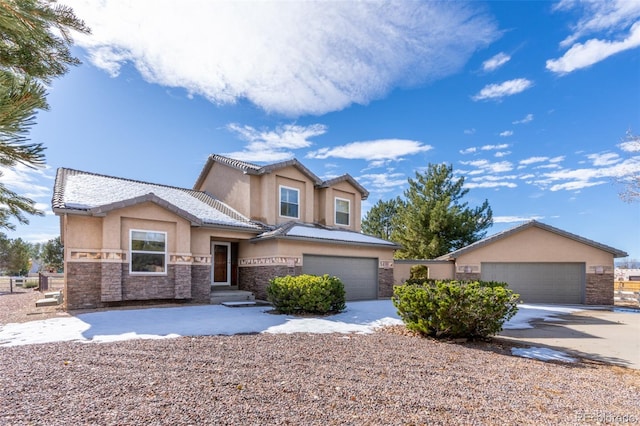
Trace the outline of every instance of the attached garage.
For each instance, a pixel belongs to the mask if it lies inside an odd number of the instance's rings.
[[[487,281],[494,281],[507,282],[510,289],[519,294],[521,299],[525,303],[548,303],[579,304],[584,303],[585,273],[585,263],[550,263],[546,262],[534,263],[516,263],[482,262],[481,267],[481,279]]]
[[[340,278],[345,287],[346,297],[347,301],[377,299],[378,293],[378,258],[345,257],[335,256],[314,255],[304,254],[303,261],[302,271],[306,274],[320,275],[327,274]]]

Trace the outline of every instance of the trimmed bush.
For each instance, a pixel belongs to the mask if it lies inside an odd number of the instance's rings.
[[[465,282],[450,280],[444,281],[424,282],[420,284],[406,284],[395,287],[392,301],[407,328],[420,334],[437,338],[480,338],[495,334],[502,330],[502,325],[516,314],[519,295],[508,289],[506,283],[473,281]]]
[[[419,279],[425,280],[429,278],[429,270],[427,266],[422,264],[416,264],[418,265],[413,265],[410,269],[410,279],[416,279],[421,280]]]
[[[287,314],[308,313],[319,314],[336,313],[342,311],[346,308],[344,284],[337,277],[327,275],[319,276],[304,274],[306,275],[278,277],[271,279],[267,291],[268,298],[278,312]]]

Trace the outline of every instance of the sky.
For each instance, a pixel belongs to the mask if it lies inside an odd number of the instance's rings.
[[[210,154],[220,154],[261,165],[296,158],[325,180],[348,172],[371,193],[363,205],[363,216],[377,201],[401,196],[408,186],[407,179],[425,171],[429,163],[450,164],[469,190],[464,200],[473,208],[488,199],[495,219],[489,235],[533,219],[629,253],[631,258],[640,259],[640,202],[628,203],[620,198],[624,180],[640,173],[640,146],[625,142],[626,133],[640,135],[640,2],[632,0],[593,1],[387,2],[310,1],[306,2],[264,1],[260,2],[63,0],[93,30],[91,35],[74,34],[74,53],[83,63],[47,87],[50,110],[39,113],[30,140],[46,145],[47,167],[4,170],[0,182],[35,200],[45,213],[6,235],[33,242],[46,241],[59,235],[59,220],[50,209],[56,168],[61,167],[191,189]]]

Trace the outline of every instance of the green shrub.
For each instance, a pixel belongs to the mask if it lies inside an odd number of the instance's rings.
[[[438,338],[469,338],[486,337],[497,333],[502,330],[502,325],[516,314],[519,295],[508,289],[506,283],[488,282],[462,282],[451,280],[445,281],[425,282],[421,284],[406,284],[395,287],[392,300],[407,328],[421,334]]]
[[[23,288],[33,288],[38,287],[39,283],[37,279],[34,279],[30,280],[26,280],[23,285]]]
[[[268,299],[279,312],[287,314],[306,313],[323,314],[343,311],[346,307],[344,286],[340,279],[325,274],[324,276],[306,275],[278,277],[271,279],[267,291]]]
[[[410,269],[410,279],[425,280],[429,278],[429,270],[427,266],[422,264],[416,264],[418,265],[413,265]]]

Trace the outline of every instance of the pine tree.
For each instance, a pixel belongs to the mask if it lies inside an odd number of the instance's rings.
[[[71,55],[70,48],[72,41],[70,34],[72,30],[85,33],[90,32],[82,21],[75,17],[72,10],[65,6],[57,5],[51,0],[0,0],[0,166],[12,168],[19,164],[32,168],[42,167],[45,163],[44,146],[40,143],[30,143],[27,136],[30,128],[34,125],[37,111],[48,109],[45,86],[55,78],[64,75],[70,67],[79,64],[78,60]],[[9,221],[16,218],[19,223],[29,223],[25,214],[43,214],[35,206],[35,202],[10,190],[0,183],[0,228],[16,229]]]
[[[397,213],[398,207],[401,203],[400,197],[386,201],[379,200],[367,213],[362,222],[361,228],[363,233],[381,238],[386,240],[390,240],[392,235],[393,225],[392,219]]]
[[[486,231],[492,224],[492,212],[487,200],[478,208],[469,208],[468,203],[460,201],[470,191],[464,188],[464,177],[454,178],[452,166],[429,164],[427,171],[421,174],[416,172],[415,179],[408,178],[409,187],[404,193],[405,199],[398,210],[393,223],[392,240],[404,247],[395,254],[399,258],[432,259],[477,241],[486,235]]]

